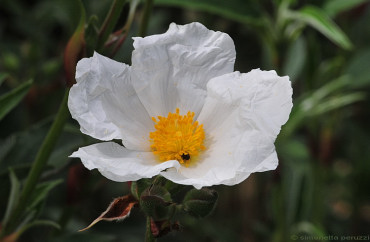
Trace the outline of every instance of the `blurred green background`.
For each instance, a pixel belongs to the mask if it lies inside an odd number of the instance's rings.
[[[283,128],[276,142],[280,162],[277,170],[254,174],[241,184],[232,187],[216,186],[220,199],[212,216],[199,220],[186,217],[181,220],[184,230],[164,236],[159,241],[289,241],[298,237],[296,241],[339,241],[333,238],[325,240],[325,236],[370,236],[370,98],[370,2],[362,0],[155,0],[146,35],[164,33],[171,22],[182,24],[198,21],[211,29],[228,33],[235,42],[237,54],[235,70],[247,72],[254,68],[273,69],[280,75],[289,75],[292,82],[294,106],[288,122]],[[0,0],[0,219],[5,217],[12,186],[25,179],[31,164],[52,122],[63,96],[66,78],[63,67],[64,50],[81,17],[81,11],[76,0]],[[139,210],[134,210],[124,222],[101,222],[86,232],[78,232],[104,211],[113,198],[127,194],[130,187],[125,183],[117,183],[107,180],[96,171],[89,172],[79,161],[67,157],[79,147],[96,142],[91,138],[82,134],[76,121],[69,119],[43,172],[37,188],[40,192],[29,206],[29,222],[38,219],[55,221],[61,229],[54,229],[56,225],[47,223],[29,228],[18,241],[143,241],[145,230],[145,218]],[[86,36],[101,26],[111,4],[112,0],[83,0],[86,13]],[[113,58],[119,61],[131,64],[132,36],[138,35],[145,2],[139,2],[128,36]],[[119,30],[125,25],[131,1],[127,1],[114,29]]]

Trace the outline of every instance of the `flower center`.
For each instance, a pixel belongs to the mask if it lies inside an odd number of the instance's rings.
[[[155,126],[156,131],[150,133],[151,148],[154,154],[158,155],[161,161],[176,160],[180,162],[180,164],[187,166],[196,158],[200,151],[205,150],[204,142],[205,136],[203,125],[199,125],[198,121],[193,122],[194,112],[189,112],[185,115],[179,115],[179,109],[177,108],[175,113],[169,113],[167,117],[158,116],[158,120],[152,116],[152,120],[155,122]]]

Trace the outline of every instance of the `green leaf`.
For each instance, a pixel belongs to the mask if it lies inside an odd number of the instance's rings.
[[[288,75],[293,81],[297,79],[303,68],[306,60],[307,54],[306,47],[306,43],[304,39],[304,38],[299,37],[296,41],[294,41],[288,50],[283,67],[283,71],[284,75]]]
[[[145,190],[149,187],[150,187],[151,183],[151,179],[148,179],[144,178],[137,181],[133,181],[131,184],[131,194],[138,200],[139,200],[142,193]]]
[[[39,226],[43,226],[52,227],[59,230],[61,229],[60,225],[54,222],[55,221],[45,220],[37,220],[23,226],[16,232],[18,237],[24,233],[24,232],[33,227]]]
[[[98,18],[96,15],[92,15],[89,19],[85,30],[85,36],[86,48],[86,52],[87,56],[92,56],[94,51],[95,51],[98,39],[98,34],[99,30],[97,26],[98,26]]]
[[[358,51],[356,55],[351,59],[350,60],[345,70],[345,73],[349,74],[351,77],[351,86],[354,87],[358,87],[369,86],[370,84],[370,70],[369,66],[370,60],[370,48],[366,48],[368,49],[363,49]]]
[[[14,134],[3,141],[0,142],[0,168],[1,166],[2,161],[6,155],[10,152],[15,145],[16,143],[16,138]]]
[[[279,153],[286,162],[282,166],[284,176],[283,177],[283,193],[285,197],[284,203],[285,209],[285,223],[289,226],[294,223],[297,218],[297,216],[304,208],[299,205],[307,201],[301,201],[301,197],[308,193],[312,192],[310,184],[312,181],[311,177],[312,171],[312,165],[310,161],[310,155],[309,151],[307,147],[302,141],[294,139],[290,139],[283,142],[279,143],[278,147]]]
[[[325,12],[318,8],[313,6],[307,6],[297,11],[287,10],[287,17],[293,19],[297,20],[309,25],[315,29],[320,32],[333,42],[342,48],[348,50],[352,49],[352,44],[346,35],[330,18]]]
[[[334,97],[316,106],[312,111],[311,115],[317,115],[331,111],[340,108],[358,101],[364,100],[366,96],[364,93],[360,92],[355,92],[357,93],[353,93],[336,97]]]
[[[304,221],[299,223],[294,226],[295,234],[299,234],[303,233],[309,235],[323,238],[324,237],[328,235],[322,230],[324,229],[317,227],[319,226],[315,225],[312,223]]]
[[[370,1],[368,0],[328,0],[330,1],[326,1],[324,6],[323,8],[326,13],[330,16],[333,17],[342,12],[347,11],[361,4]]]
[[[293,131],[303,124],[306,118],[317,116],[328,112],[345,106],[364,99],[365,97],[364,93],[359,92],[347,93],[348,94],[341,93],[338,95],[334,95],[335,92],[344,90],[344,89],[349,87],[351,84],[350,80],[348,76],[344,76],[332,81],[311,93],[308,93],[303,97],[297,100],[294,106],[289,120],[285,126],[283,127],[282,136],[286,137],[293,133]]]
[[[240,0],[229,1],[221,0],[186,0],[188,1],[180,0],[156,0],[155,3],[156,5],[167,6],[173,6],[192,9],[194,10],[203,11],[214,14],[245,24],[249,24],[254,26],[260,24],[260,20],[255,17],[251,17],[256,15],[254,9],[256,5],[250,1]]]
[[[27,210],[31,210],[36,207],[39,203],[43,201],[51,190],[58,185],[64,181],[62,179],[58,179],[58,180],[51,181],[38,184],[30,200],[30,204],[27,208]]]
[[[15,204],[17,203],[20,195],[20,183],[13,170],[11,169],[9,169],[9,173],[11,184],[11,189],[5,214],[3,219],[2,222],[3,225],[6,224],[14,209]]]
[[[16,88],[5,94],[1,96],[0,97],[0,120],[15,107],[16,107],[23,98],[28,92],[28,91],[32,84],[32,80],[29,80]]]
[[[109,36],[113,31],[114,27],[115,27],[120,16],[123,8],[126,2],[126,0],[114,0],[103,24],[99,32],[99,36],[97,44],[97,49],[102,52],[102,49]]]
[[[6,77],[7,79],[9,75],[6,73],[0,73],[0,87],[1,85],[6,79]]]

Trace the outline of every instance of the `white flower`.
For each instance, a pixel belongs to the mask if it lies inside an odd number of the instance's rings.
[[[82,132],[95,138],[105,141],[116,139],[122,140],[122,146],[114,142],[104,142],[80,148],[70,156],[79,157],[88,169],[96,168],[107,178],[117,182],[131,181],[154,176],[159,174],[176,183],[190,185],[198,188],[220,184],[232,185],[240,183],[252,173],[275,169],[278,163],[274,142],[282,126],[288,119],[292,106],[292,88],[288,77],[278,77],[275,71],[262,71],[257,69],[245,74],[233,72],[235,57],[235,48],[232,40],[226,33],[210,31],[198,22],[182,26],[171,24],[167,33],[141,38],[134,38],[134,50],[132,54],[132,66],[117,62],[95,53],[93,57],[83,59],[77,64],[76,77],[77,82],[70,90],[68,105],[73,118],[79,122]]]

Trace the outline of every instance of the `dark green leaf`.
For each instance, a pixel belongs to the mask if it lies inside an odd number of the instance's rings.
[[[311,115],[317,115],[348,105],[365,99],[366,95],[364,93],[360,92],[355,92],[357,93],[352,93],[344,95],[339,95],[341,96],[331,98],[328,100],[315,107],[312,111]]]
[[[348,50],[352,48],[352,44],[346,35],[330,18],[325,12],[318,8],[313,6],[307,6],[297,11],[292,11],[294,10],[287,11],[287,17],[293,19],[297,20],[309,25],[315,29],[320,32],[333,42],[342,48]]]
[[[131,185],[131,192],[134,197],[135,197],[138,201],[143,191],[147,189],[151,184],[151,179],[145,179],[145,178],[137,181],[133,181]]]
[[[285,136],[289,136],[297,128],[305,122],[306,118],[317,116],[336,109],[341,108],[345,106],[364,99],[365,97],[364,93],[358,92],[336,95],[333,93],[343,90],[351,84],[350,80],[348,76],[344,76],[332,81],[311,93],[309,93],[300,99],[297,100],[294,106],[289,120],[285,126],[284,124],[282,135]]]
[[[370,70],[369,66],[370,60],[370,49],[363,49],[365,50],[358,51],[356,55],[351,59],[350,59],[349,63],[346,68],[345,73],[349,74],[351,77],[351,86],[356,87],[369,86],[370,84]]]
[[[30,210],[36,207],[39,203],[43,201],[51,190],[58,185],[64,181],[60,179],[58,180],[56,180],[42,183],[38,184],[34,192],[33,193],[32,198],[28,201],[30,201],[30,205],[26,208],[29,210]]]
[[[55,221],[45,220],[37,220],[23,226],[16,232],[18,237],[28,230],[29,229],[33,227],[41,226],[52,227],[59,230],[60,229],[61,229],[60,225],[54,222]]]
[[[20,183],[13,170],[11,169],[9,169],[9,173],[11,184],[11,188],[8,200],[8,202],[4,218],[3,217],[2,223],[3,225],[6,224],[13,211],[14,207],[18,201],[20,193]]]
[[[1,96],[0,97],[0,120],[9,112],[15,107],[16,107],[23,98],[27,93],[32,84],[32,80],[31,80],[22,84],[16,88],[9,92]]]
[[[126,0],[114,0],[103,24],[99,32],[99,36],[97,44],[97,49],[102,52],[102,49],[110,34],[112,33],[115,26],[121,14],[124,4],[125,6]]]
[[[283,70],[284,75],[288,75],[293,82],[297,77],[298,77],[302,70],[304,66],[306,59],[307,54],[306,47],[306,43],[304,39],[305,38],[299,38],[295,41],[294,41],[288,50],[286,58],[284,63]]]
[[[370,1],[368,0],[328,0],[330,1],[326,1],[324,6],[323,8],[326,13],[330,16],[332,17],[342,12],[347,11],[361,4]]]
[[[325,231],[321,228],[320,228],[316,225],[313,224],[309,222],[301,222],[294,226],[295,233],[298,234],[303,233],[311,236],[320,237],[325,237],[326,235]]]
[[[14,146],[16,143],[16,139],[14,135],[13,135],[4,140],[5,141],[0,142],[0,165],[4,158]]]
[[[203,11],[218,15],[245,24],[249,24],[254,26],[259,24],[260,20],[252,16],[256,15],[254,11],[256,4],[249,1],[241,0],[228,1],[220,0],[201,0],[203,1],[195,0],[186,0],[188,1],[180,0],[156,0],[155,3],[156,5],[169,6],[173,6],[192,9],[196,10]]]
[[[4,81],[5,81],[8,76],[8,74],[6,73],[0,73],[0,87],[1,85]]]

